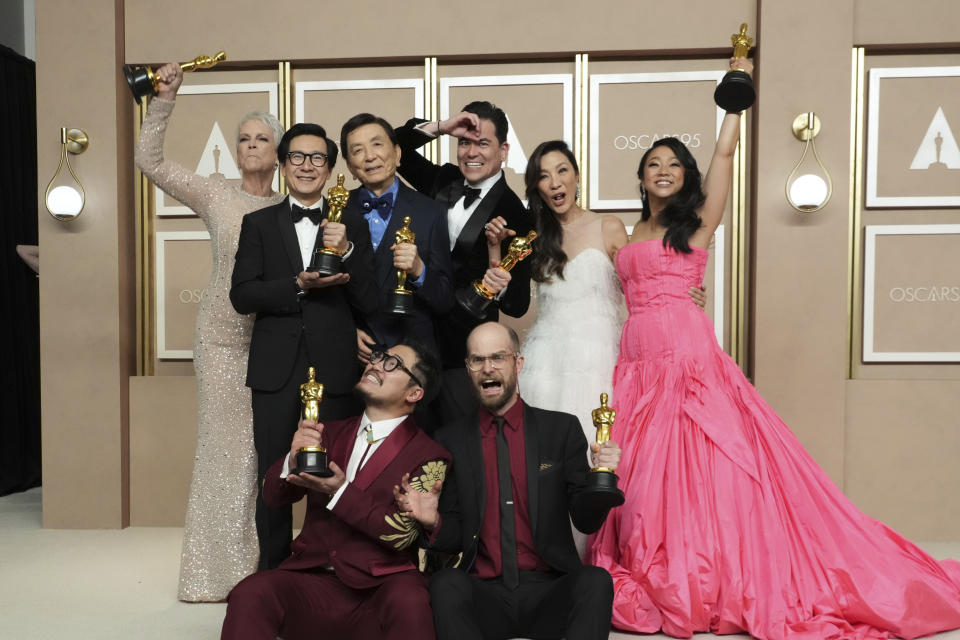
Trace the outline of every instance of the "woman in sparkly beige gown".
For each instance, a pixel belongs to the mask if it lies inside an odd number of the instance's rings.
[[[248,351],[254,317],[235,313],[228,296],[241,222],[243,215],[276,203],[283,197],[273,192],[272,184],[277,161],[276,148],[284,129],[270,114],[248,114],[237,131],[237,163],[242,175],[241,185],[230,184],[221,176],[204,177],[163,158],[164,136],[183,75],[178,64],[169,64],[156,71],[162,82],[157,96],[149,104],[135,154],[136,165],[160,189],[192,209],[205,224],[211,238],[212,274],[199,306],[194,336],[194,362],[198,395],[198,438],[184,531],[178,598],[190,602],[222,602],[235,584],[258,568],[258,545],[254,520],[257,466],[253,442],[250,391],[245,385]]]

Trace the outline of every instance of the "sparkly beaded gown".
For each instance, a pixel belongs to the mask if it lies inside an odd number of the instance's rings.
[[[184,529],[178,598],[185,601],[223,601],[236,583],[257,569],[258,545],[254,518],[256,495],[257,460],[253,444],[251,398],[245,380],[253,316],[236,314],[228,298],[242,216],[280,201],[282,196],[257,197],[219,177],[204,177],[163,158],[164,134],[175,103],[155,97],[148,106],[135,156],[137,166],[159,188],[193,210],[203,221],[211,236],[212,274],[199,306],[194,333],[194,366],[197,384],[198,422],[197,446]]]
[[[675,637],[690,637],[694,632],[747,633],[761,639],[918,637],[960,626],[960,563],[950,560],[938,562],[885,525],[864,515],[843,495],[717,344],[709,318],[689,302],[688,287],[701,284],[708,253],[698,248],[687,254],[676,253],[657,240],[629,244],[618,252],[617,265],[629,311],[614,375],[616,420],[611,436],[624,450],[618,472],[627,503],[612,511],[592,541],[587,560],[610,571],[614,582],[613,626],[634,632],[664,632]]]

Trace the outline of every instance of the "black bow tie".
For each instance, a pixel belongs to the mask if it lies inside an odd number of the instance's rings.
[[[480,196],[481,190],[465,184],[454,184],[450,193],[450,206],[453,206],[462,196],[464,200],[464,209],[469,208]]]
[[[307,209],[291,202],[291,214],[292,220],[295,224],[307,216],[314,224],[320,224],[322,217],[322,212],[321,208]]]
[[[380,216],[384,221],[390,214],[393,203],[393,193],[387,193],[379,197],[374,197],[362,196],[360,202],[361,209],[365,214],[375,209]]]

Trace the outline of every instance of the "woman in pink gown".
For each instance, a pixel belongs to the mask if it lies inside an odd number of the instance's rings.
[[[746,633],[763,639],[916,637],[960,627],[960,562],[937,561],[883,524],[864,515],[843,495],[717,344],[709,319],[688,301],[687,289],[702,282],[708,246],[724,210],[740,126],[739,114],[726,114],[704,183],[688,150],[676,139],[661,140],[644,155],[638,172],[644,200],[643,216],[616,261],[629,311],[614,376],[617,418],[611,438],[622,445],[623,457],[618,472],[627,503],[612,512],[591,543],[587,560],[610,571],[615,589],[613,625],[621,629],[689,637],[695,632]]]

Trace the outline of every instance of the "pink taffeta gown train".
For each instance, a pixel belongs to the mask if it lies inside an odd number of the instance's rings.
[[[680,254],[654,240],[629,244],[618,252],[617,265],[630,314],[622,334],[620,356],[614,376],[614,395],[617,417],[612,438],[622,446],[623,456],[618,472],[627,503],[613,511],[592,541],[588,561],[611,571],[615,590],[613,625],[621,629],[689,637],[695,632],[746,633],[762,639],[920,637],[960,626],[960,563],[950,560],[939,562],[877,520],[865,516],[836,487],[718,345],[709,318],[689,302],[688,287],[701,283],[708,254],[703,248]]]

